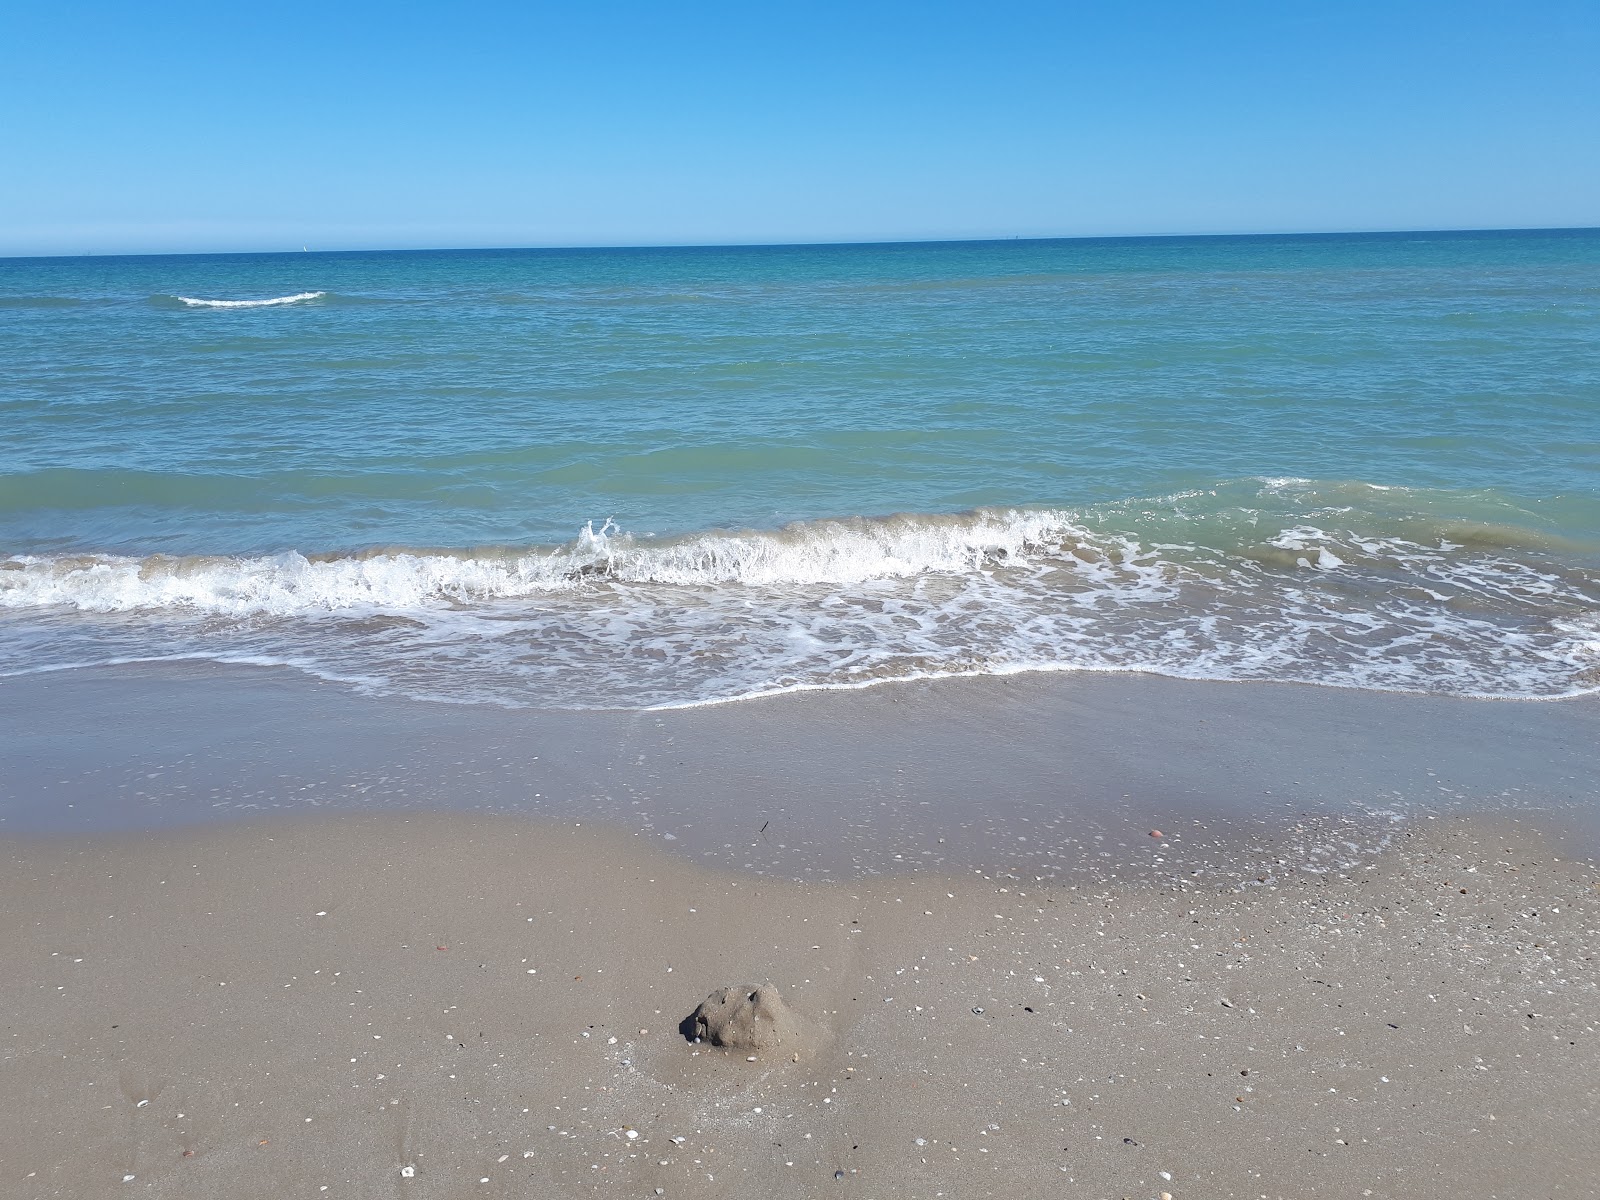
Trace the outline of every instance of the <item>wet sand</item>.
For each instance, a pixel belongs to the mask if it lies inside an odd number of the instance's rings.
[[[665,712],[548,712],[437,704],[363,695],[289,671],[175,662],[0,679],[0,834],[104,833],[331,811],[453,811],[607,823],[695,861],[790,878],[829,879],[920,869],[1009,871],[1023,878],[1145,874],[1153,867],[1146,829],[1182,825],[1190,855],[1220,862],[1258,837],[1287,834],[1313,813],[1338,825],[1333,841],[1301,850],[1336,862],[1346,842],[1376,846],[1396,816],[1515,811],[1542,814],[1600,850],[1600,697],[1552,703],[1478,701],[1291,685],[1197,682],[1136,675],[1046,675],[946,680]]]
[[[1131,679],[969,681],[668,714],[525,714],[368,700],[277,672],[135,669],[3,682],[1,950],[0,1194],[22,1197],[852,1196],[857,1197],[1578,1197],[1600,1189],[1600,875],[1594,867],[1595,706],[1485,703]],[[772,982],[796,1010],[807,1038],[756,1060],[686,1040],[679,1025],[717,987]]]

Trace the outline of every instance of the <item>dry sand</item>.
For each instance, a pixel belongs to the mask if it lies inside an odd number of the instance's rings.
[[[0,1070],[0,1193],[7,1197],[722,1197],[1504,1197],[1600,1196],[1599,875],[1513,820],[1421,819],[1401,828],[1388,850],[1340,874],[1068,886],[958,873],[835,883],[785,883],[696,866],[624,833],[457,814],[336,817],[97,840],[8,842],[4,847]],[[771,981],[817,1033],[805,1056],[746,1056],[686,1042],[678,1025],[716,986]]]

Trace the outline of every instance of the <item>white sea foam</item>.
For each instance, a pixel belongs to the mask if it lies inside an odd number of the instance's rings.
[[[239,308],[257,308],[292,304],[322,298],[328,294],[324,291],[314,291],[263,299],[252,299],[238,300],[194,298],[185,296],[176,296],[183,304],[193,307],[220,308],[226,309]]]
[[[1267,541],[1267,545],[1277,548],[1305,553],[1296,558],[1297,565],[1325,570],[1333,570],[1345,565],[1345,560],[1331,551],[1324,545],[1317,545],[1318,541],[1330,540],[1330,535],[1319,529],[1310,527],[1298,527],[1286,531]],[[1381,552],[1381,547],[1374,547],[1374,552]]]
[[[394,550],[337,556],[171,557],[19,557],[0,562],[0,667],[195,656],[281,662],[369,689],[438,699],[570,707],[686,706],[798,690],[860,687],[891,680],[1058,670],[1146,671],[1188,678],[1277,680],[1464,695],[1551,698],[1593,691],[1600,676],[1600,585],[1589,575],[1538,557],[1310,524],[1260,529],[1225,547],[1135,536],[1127,526],[1062,511],[990,510],[959,515],[813,521],[774,531],[715,532],[670,539],[635,539],[608,523],[561,546],[457,552]]]
[[[464,603],[590,590],[602,582],[696,586],[727,584],[770,587],[853,584],[933,573],[964,573],[1087,533],[1060,512],[999,510],[953,517],[900,517],[811,522],[772,532],[710,533],[680,539],[640,542],[607,523],[597,530],[591,524],[565,547],[462,553],[398,551],[311,558],[297,552],[251,557],[15,557],[0,572],[0,608],[66,606],[89,612],[179,609],[239,616],[357,608],[399,612],[443,602]]]

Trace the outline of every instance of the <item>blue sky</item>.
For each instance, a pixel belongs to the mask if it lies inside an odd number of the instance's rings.
[[[972,3],[642,4],[276,2],[264,4],[4,0],[0,7],[0,254],[440,246],[705,243],[958,237],[1600,225],[1600,3],[1590,0],[1430,3]]]

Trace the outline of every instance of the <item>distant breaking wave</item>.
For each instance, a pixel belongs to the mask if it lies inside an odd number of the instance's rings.
[[[1316,521],[1254,523],[1225,538],[1207,524],[1143,529],[1116,511],[1001,510],[810,521],[775,530],[715,531],[670,538],[634,538],[608,523],[560,546],[466,550],[384,549],[352,554],[240,556],[18,556],[0,560],[0,674],[120,661],[191,658],[281,663],[373,690],[435,699],[563,708],[669,708],[798,690],[860,687],[893,680],[1065,670],[1142,671],[1192,679],[1263,680],[1473,696],[1549,699],[1600,691],[1600,576],[1496,526],[1404,521],[1398,526],[1325,509]]]
[[[324,291],[313,291],[272,298],[238,300],[193,298],[181,295],[174,297],[186,305],[193,307],[220,308],[253,308],[285,305],[322,298],[328,294]]]

